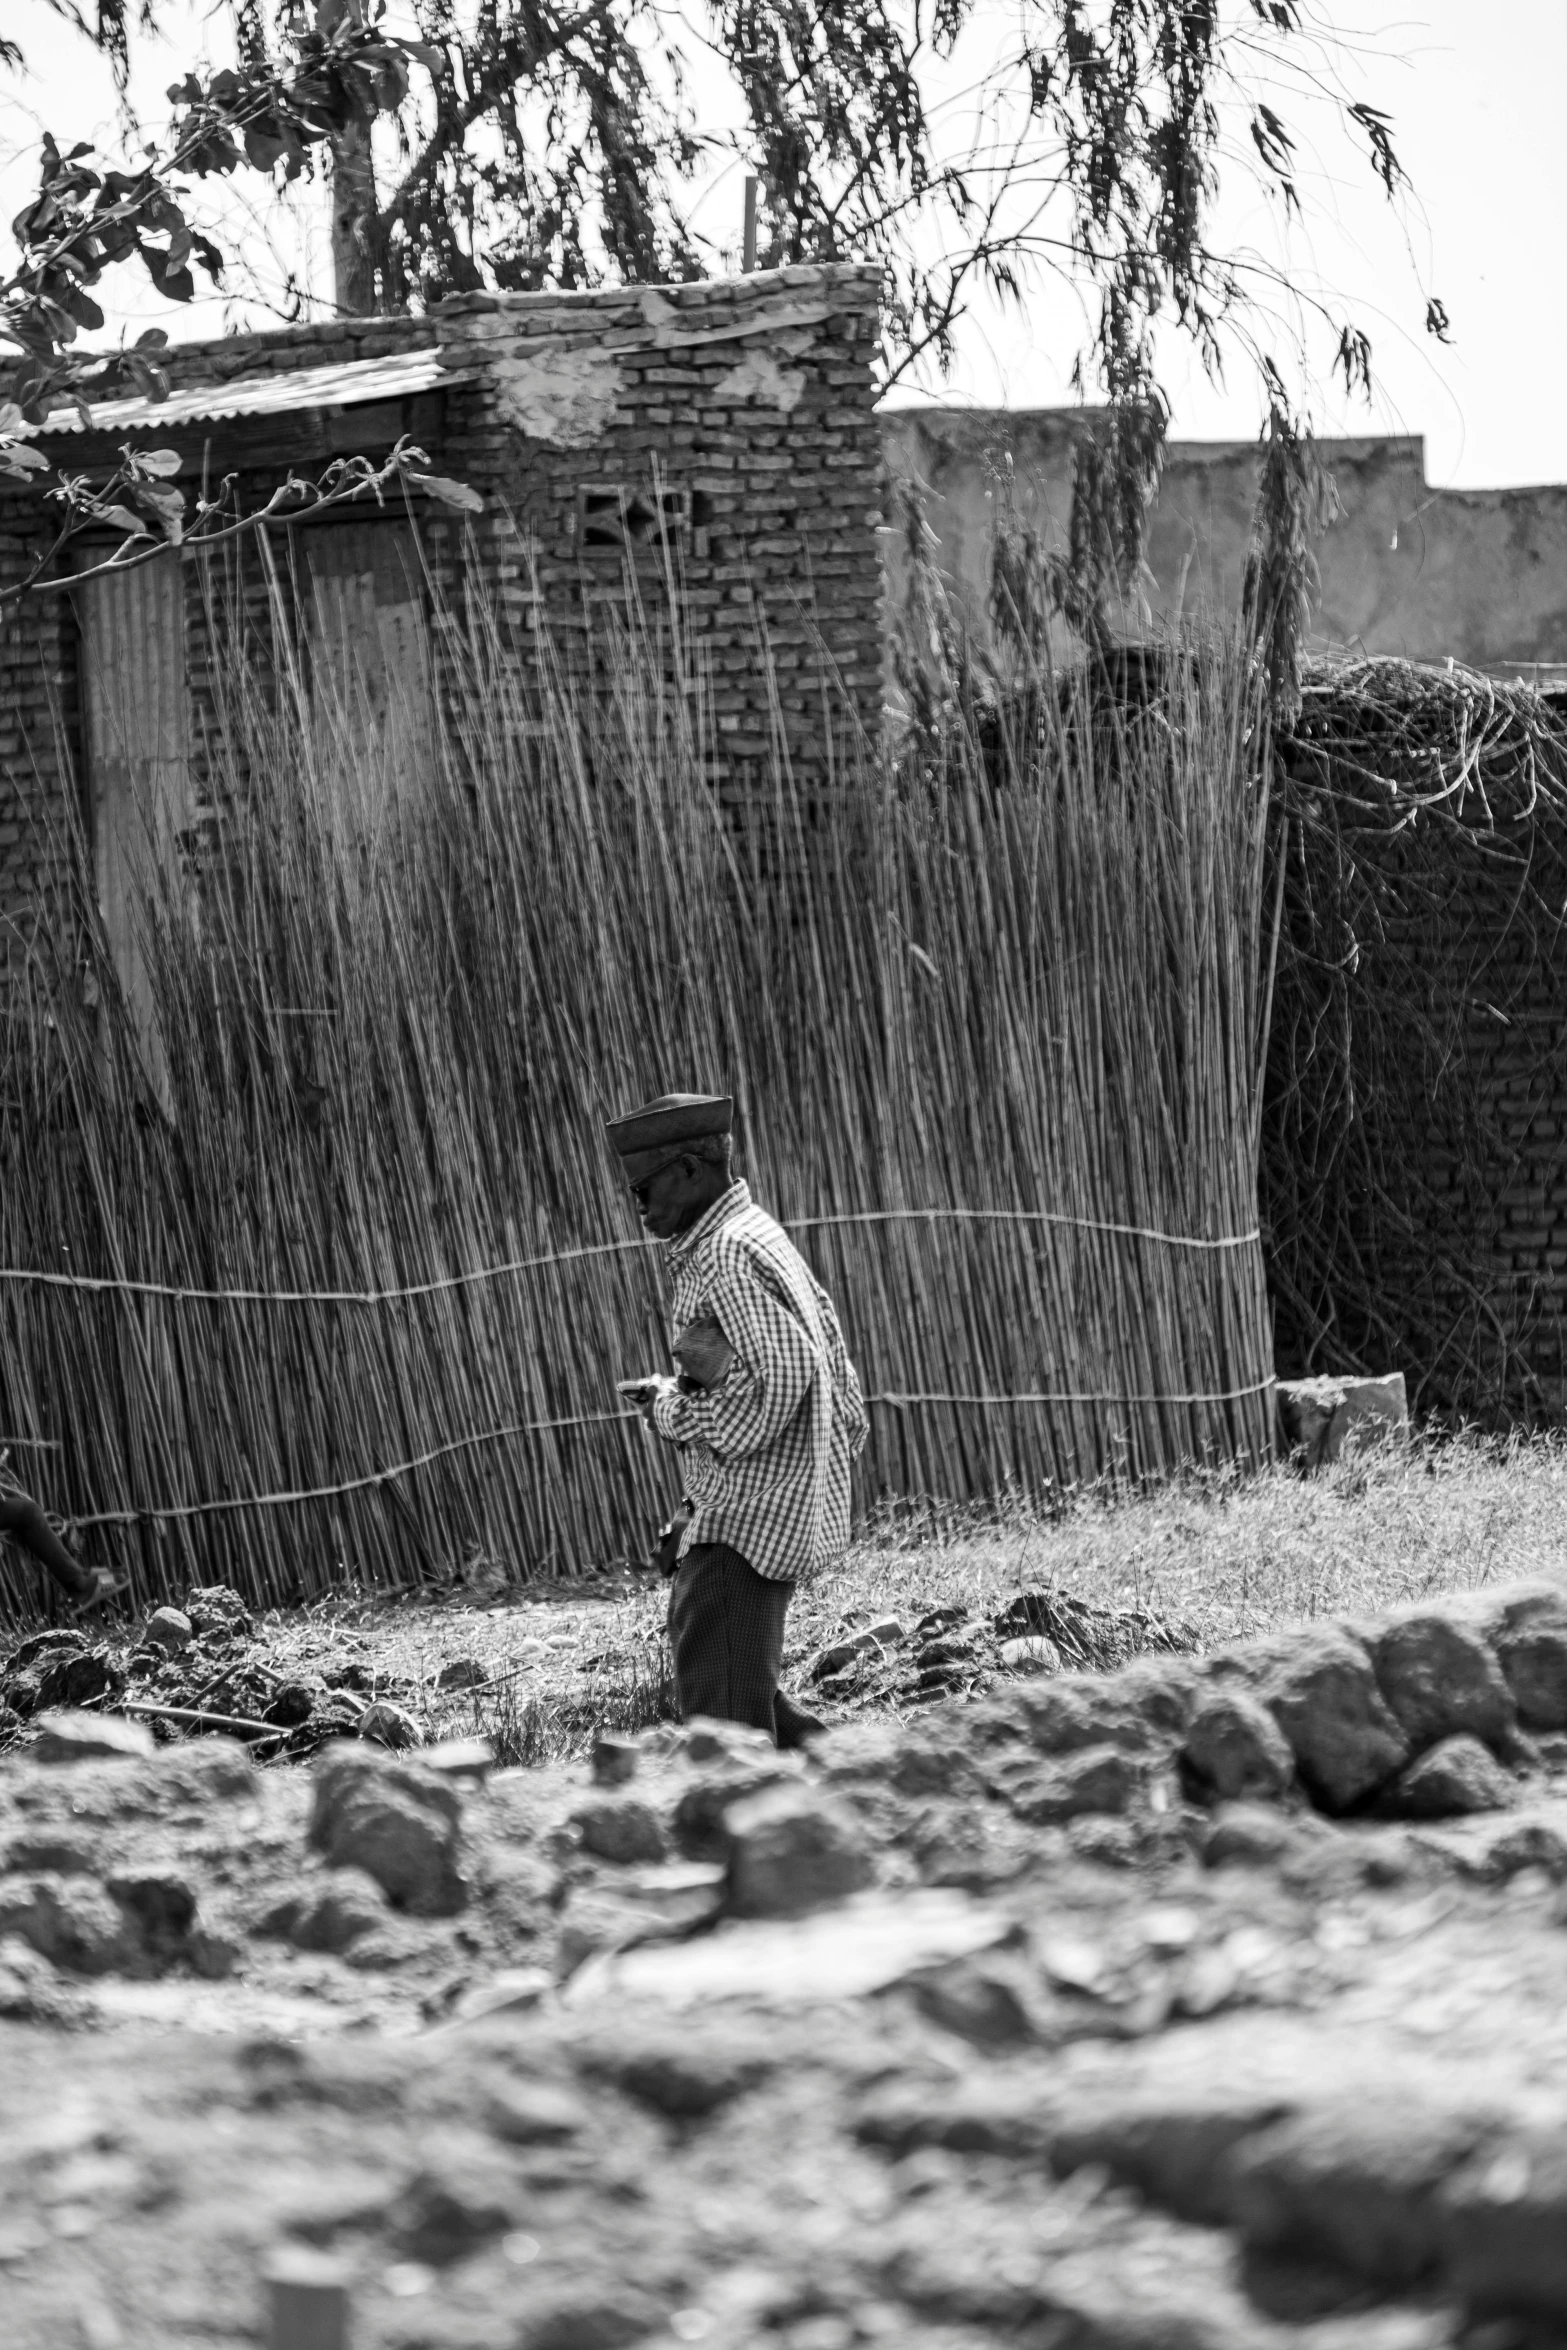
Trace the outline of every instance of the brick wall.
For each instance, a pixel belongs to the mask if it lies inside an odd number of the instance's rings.
[[[701,285],[612,295],[467,297],[442,306],[442,347],[454,363],[483,364],[482,419],[470,423],[464,477],[499,493],[489,570],[510,603],[518,642],[525,644],[542,613],[557,647],[577,642],[586,658],[597,607],[621,602],[624,558],[612,547],[589,544],[614,493],[668,503],[668,558],[654,545],[634,559],[638,591],[656,624],[677,577],[680,624],[710,672],[725,783],[740,790],[778,729],[793,761],[820,769],[827,751],[819,680],[824,648],[862,725],[874,735],[882,702],[881,439],[872,405],[877,273],[868,267],[800,268]],[[763,630],[771,662],[758,658]]]
[[[1318,788],[1294,797],[1263,1126],[1260,1202],[1274,1288],[1279,1372],[1404,1369],[1417,1407],[1457,1421],[1562,1423],[1567,1411],[1567,734],[1553,746],[1538,714],[1530,721],[1535,765],[1518,765],[1525,701],[1497,709],[1477,770],[1482,788],[1411,818],[1403,794],[1381,805],[1347,773],[1336,808]]]
[[[235,473],[240,497],[252,512],[289,468],[314,476],[335,454],[382,450],[409,431],[439,470],[479,490],[486,510],[469,524],[420,499],[419,526],[439,585],[459,610],[476,562],[520,662],[533,662],[546,629],[556,657],[589,669],[605,650],[604,622],[633,592],[653,630],[677,630],[710,679],[721,790],[740,803],[778,750],[812,784],[842,769],[820,691],[824,661],[838,676],[836,732],[876,731],[882,705],[881,436],[873,410],[878,272],[870,266],[802,267],[712,283],[584,294],[463,297],[425,319],[357,320],[176,347],[167,366],[175,390],[438,348],[450,369],[478,376],[405,401],[147,428],[145,443],[179,447],[190,475]],[[67,599],[55,594],[7,611],[0,626],[0,913],[25,926],[38,900],[45,812],[74,791],[74,628]],[[13,578],[47,528],[48,509],[25,490],[0,492],[0,566]],[[207,645],[203,595],[187,597],[197,739],[221,649]],[[66,435],[45,446],[83,471],[113,463],[111,437]],[[264,620],[266,582],[254,551],[220,567]],[[628,512],[633,526],[663,516],[642,547],[613,544]]]

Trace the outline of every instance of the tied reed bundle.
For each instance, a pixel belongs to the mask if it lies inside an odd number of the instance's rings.
[[[9,1019],[0,1264],[201,1290],[318,1293],[286,1303],[0,1283],[0,1426],[59,1443],[36,1471],[51,1508],[100,1523],[88,1541],[132,1566],[144,1594],[221,1577],[261,1604],[312,1594],[345,1577],[393,1586],[487,1568],[556,1575],[635,1553],[671,1496],[674,1460],[613,1414],[616,1376],[665,1360],[658,1268],[618,1188],[600,1122],[636,1098],[695,1084],[734,1092],[743,1169],[834,1292],[874,1405],[863,1492],[984,1496],[1271,1452],[1271,1334],[1254,1222],[1264,792],[1249,761],[1256,713],[1243,661],[1217,644],[1170,665],[1167,688],[1125,725],[1088,720],[1084,681],[1053,681],[983,754],[970,728],[902,761],[853,741],[823,664],[820,727],[837,763],[829,781],[796,782],[782,744],[741,819],[708,788],[720,749],[699,661],[640,621],[601,639],[596,687],[549,652],[530,684],[477,590],[460,625],[442,615],[443,719],[416,794],[376,767],[368,716],[254,645],[227,664],[205,761],[213,818],[202,853],[145,910],[163,1106],[151,1094],[131,1021],[99,954],[104,1017],[86,1011],[69,949],[37,952]],[[582,1254],[373,1305],[318,1294],[402,1290],[574,1250]],[[210,1512],[206,1504],[338,1485],[332,1497]],[[60,907],[52,935],[70,943],[81,907]]]

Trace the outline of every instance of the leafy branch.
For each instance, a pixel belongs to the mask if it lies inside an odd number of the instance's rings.
[[[34,592],[74,589],[85,580],[137,568],[171,548],[205,552],[276,519],[295,523],[348,503],[385,505],[389,493],[412,487],[464,512],[480,511],[483,499],[467,485],[430,472],[426,454],[404,435],[380,462],[360,455],[336,459],[314,480],[290,473],[258,508],[240,509],[237,475],[225,475],[213,493],[200,486],[189,504],[174,478],[184,462],[178,450],[121,448],[118,464],[104,480],[66,471],[25,440],[5,440],[18,420],[14,407],[0,406],[0,466],[15,476],[54,477],[42,496],[59,510],[60,520],[53,538],[38,549],[22,578],[0,588],[0,608]],[[120,534],[110,551],[92,562],[61,571],[60,558],[71,543],[87,530]]]

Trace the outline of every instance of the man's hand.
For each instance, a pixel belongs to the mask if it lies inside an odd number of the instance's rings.
[[[675,1381],[666,1375],[650,1375],[642,1378],[617,1382],[617,1390],[641,1415],[645,1423],[651,1428],[653,1407],[661,1394],[674,1391]]]

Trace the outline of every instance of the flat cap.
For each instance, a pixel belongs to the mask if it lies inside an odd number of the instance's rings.
[[[729,1134],[733,1118],[733,1098],[671,1092],[605,1125],[608,1139],[632,1177],[653,1172],[691,1142]]]

